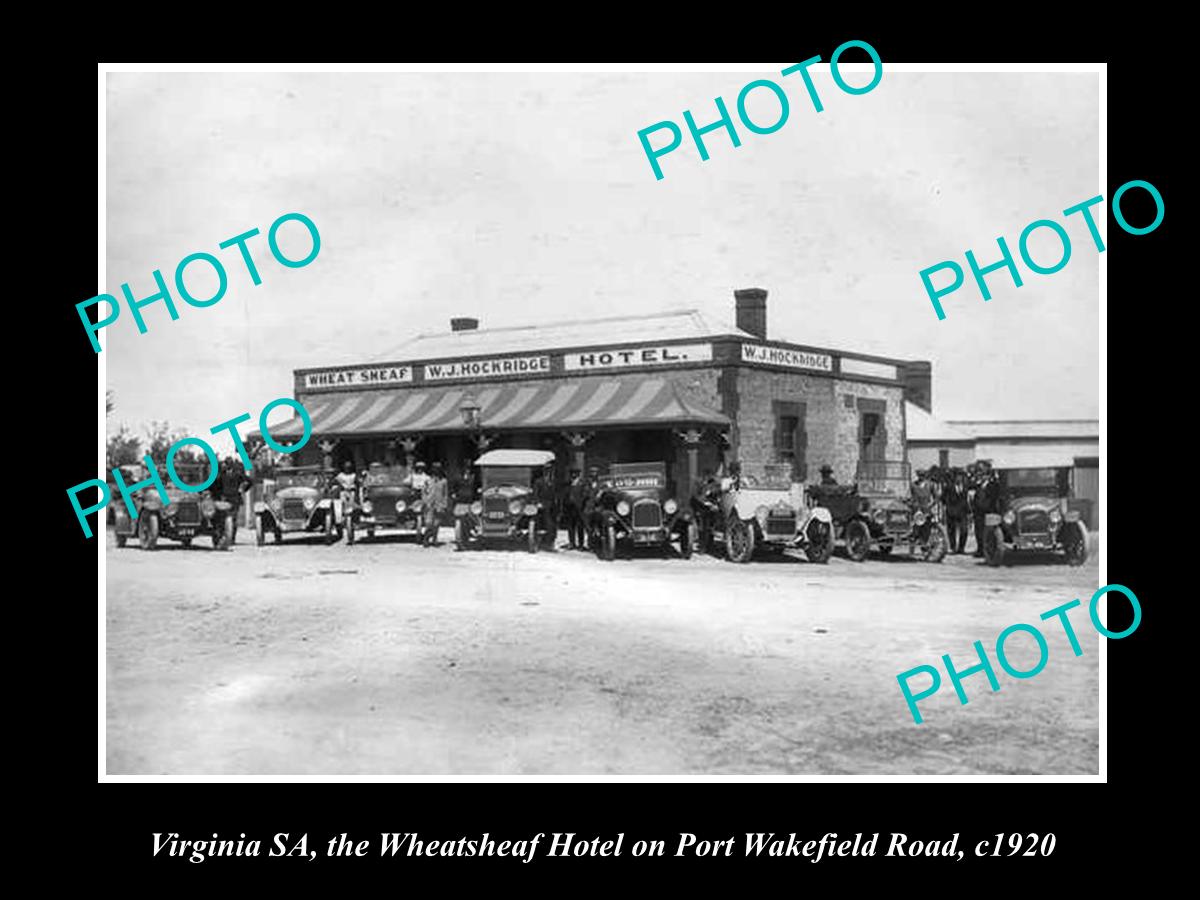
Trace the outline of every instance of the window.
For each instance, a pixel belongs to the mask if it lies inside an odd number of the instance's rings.
[[[774,462],[788,464],[791,468],[792,479],[803,481],[807,478],[806,452],[807,448],[807,434],[805,428],[806,405],[800,402],[774,401],[775,428],[773,444],[774,448]]]

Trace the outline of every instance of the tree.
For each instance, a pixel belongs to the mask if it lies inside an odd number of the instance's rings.
[[[132,464],[141,462],[142,457],[141,446],[142,442],[138,435],[126,426],[122,425],[117,433],[108,437],[106,447],[107,466],[110,470],[118,466]]]
[[[115,406],[114,397],[114,392],[109,388],[106,392],[106,415],[111,414]]]
[[[156,463],[163,463],[170,447],[179,440],[188,436],[185,432],[172,429],[167,421],[152,420],[145,428],[147,439],[147,452]],[[191,445],[186,445],[178,450],[174,458],[180,462],[202,462],[205,458],[202,451]]]

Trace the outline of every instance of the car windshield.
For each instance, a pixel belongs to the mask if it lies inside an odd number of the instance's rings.
[[[373,468],[368,471],[366,479],[366,484],[373,486],[378,485],[396,485],[402,483],[408,471],[403,467],[396,467],[387,467]]]
[[[1011,488],[1045,488],[1053,491],[1057,486],[1057,470],[1053,468],[1032,468],[1030,469],[1018,469],[1008,470],[1006,474],[1007,485]]]
[[[531,483],[532,471],[530,467],[484,466],[482,470],[482,483],[485,488],[500,485],[508,485],[524,487],[529,487]]]
[[[322,483],[322,474],[318,472],[299,473],[293,472],[276,472],[276,483],[279,488],[300,486],[318,488]]]

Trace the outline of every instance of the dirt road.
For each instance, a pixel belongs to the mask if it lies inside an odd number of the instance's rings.
[[[107,771],[111,774],[813,774],[1097,773],[1099,639],[1087,620],[1086,603],[1099,583],[1095,553],[1081,569],[1039,561],[994,571],[971,557],[949,557],[941,566],[894,558],[857,564],[836,556],[827,567],[794,560],[735,565],[710,557],[600,561],[582,552],[539,553],[493,550],[456,554],[448,544],[430,550],[395,541],[327,547],[314,541],[256,548],[251,534],[228,553],[163,543],[156,552],[109,547],[107,563]],[[1085,607],[1072,613],[1085,653],[1076,658],[1057,623],[1044,623],[1050,657],[1042,673],[1019,682],[997,669],[1002,689],[994,694],[981,673],[965,679],[969,705],[960,705],[944,672],[942,691],[921,704],[925,724],[915,726],[896,682],[897,674],[950,653],[961,670],[975,663],[974,640],[993,651],[998,633],[1078,596]],[[1014,666],[1028,667],[1037,659],[1031,641],[1019,636],[1006,648]]]

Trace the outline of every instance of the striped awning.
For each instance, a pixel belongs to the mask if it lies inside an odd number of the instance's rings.
[[[459,407],[468,391],[480,407],[481,427],[486,430],[583,430],[607,427],[668,427],[676,425],[697,425],[724,428],[730,424],[728,416],[683,395],[675,384],[665,379],[650,378],[638,380],[595,380],[478,387],[469,390],[465,387],[333,393],[308,397],[304,404],[311,417],[314,435],[388,435],[402,433],[461,433],[465,431]],[[303,432],[299,418],[269,429],[276,439],[299,436]]]

